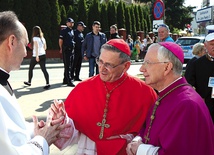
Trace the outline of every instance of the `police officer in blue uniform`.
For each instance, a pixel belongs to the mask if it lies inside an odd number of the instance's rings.
[[[77,24],[77,28],[74,31],[74,37],[75,35],[74,39],[75,43],[74,54],[75,52],[74,61],[74,80],[77,81],[83,81],[79,78],[81,67],[83,57],[81,51],[81,47],[84,40],[84,36],[82,32],[85,30],[83,29],[87,26],[81,21],[80,20]]]
[[[74,61],[74,49],[75,45],[74,38],[74,32],[72,28],[74,25],[74,20],[72,18],[68,18],[66,24],[67,27],[66,28],[61,30],[60,32],[59,41],[60,53],[64,54],[63,55],[64,71],[64,75],[63,84],[67,84],[68,86],[75,87],[74,83],[73,85],[73,80],[74,76],[73,73],[74,73],[73,69]]]

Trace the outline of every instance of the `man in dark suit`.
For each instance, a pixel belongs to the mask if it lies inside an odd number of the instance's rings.
[[[212,117],[214,123],[214,84],[211,82],[214,81],[214,32],[212,33],[211,33],[206,36],[204,45],[208,53],[194,61],[193,66],[193,68],[190,80],[188,81],[191,85],[195,87],[196,90],[204,100],[209,110]]]

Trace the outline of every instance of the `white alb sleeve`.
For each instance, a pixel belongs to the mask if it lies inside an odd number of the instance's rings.
[[[140,145],[139,146],[137,152],[137,154],[135,155],[158,155],[158,151],[159,147],[156,147],[152,145],[148,144],[142,144]]]

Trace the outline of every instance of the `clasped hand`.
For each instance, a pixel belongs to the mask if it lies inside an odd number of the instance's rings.
[[[140,138],[136,138],[135,136],[135,139],[131,142],[128,144],[126,149],[127,155],[135,155],[137,152],[139,145],[142,144],[142,139]]]
[[[54,100],[54,104],[51,104],[51,108],[49,110],[49,114],[48,114],[46,122],[45,123],[42,119],[39,123],[38,120],[39,119],[35,116],[33,116],[34,128],[34,136],[39,135],[45,138],[49,146],[53,143],[59,138],[71,138],[66,135],[61,133],[60,132],[66,128],[72,127],[70,126],[72,125],[64,123],[66,113],[64,107],[64,105],[62,101]]]

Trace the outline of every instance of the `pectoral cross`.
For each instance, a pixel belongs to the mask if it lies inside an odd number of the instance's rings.
[[[145,141],[146,145],[147,143],[150,139],[148,136],[144,136]]]
[[[102,139],[103,138],[104,128],[108,128],[111,126],[108,124],[104,124],[106,123],[106,119],[104,117],[101,124],[100,122],[96,123],[98,124],[96,125],[101,127],[99,138]]]

